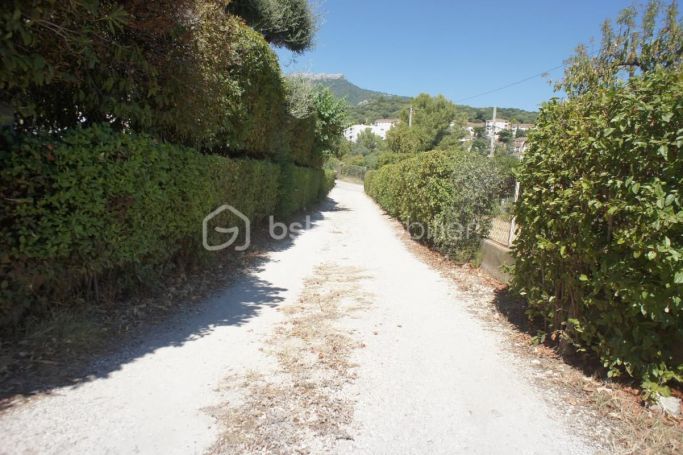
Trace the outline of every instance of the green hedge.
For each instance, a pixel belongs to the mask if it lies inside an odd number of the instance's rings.
[[[229,159],[221,156],[200,154],[193,149],[160,142],[146,136],[118,133],[106,127],[95,126],[90,128],[69,131],[60,141],[44,137],[5,138],[6,145],[0,153],[0,326],[15,323],[32,307],[39,308],[63,301],[76,290],[89,286],[108,274],[133,278],[174,258],[192,258],[202,254],[201,241],[202,220],[209,212],[226,203],[234,206],[256,222],[275,212],[287,215],[308,206],[325,194],[329,185],[320,169],[304,168],[265,161]]]
[[[559,332],[563,340],[598,355],[610,375],[627,374],[643,380],[646,387],[652,389],[674,378],[680,382],[683,378],[683,215],[681,192],[683,185],[683,74],[662,71],[635,78],[617,88],[603,89],[565,101],[553,100],[543,107],[519,173],[522,193],[515,212],[522,231],[516,241],[514,287],[528,299],[531,315],[544,317],[550,332]]]
[[[10,0],[0,16],[0,106],[0,121],[28,134],[38,131],[57,131],[107,122],[115,129],[148,134],[166,141],[214,153],[293,162],[303,166],[321,166],[323,149],[316,144],[316,112],[310,112],[306,119],[297,119],[288,113],[287,91],[277,56],[262,34],[247,25],[238,17],[226,12],[225,5],[213,1],[161,0],[153,2],[70,2]]]
[[[388,213],[407,225],[412,234],[455,259],[462,261],[468,261],[478,249],[481,239],[489,233],[490,219],[500,187],[501,178],[497,169],[493,163],[480,155],[463,151],[434,151],[419,153],[414,157],[395,164],[387,165],[366,174],[365,185],[366,192]],[[411,223],[419,223],[420,227]]]

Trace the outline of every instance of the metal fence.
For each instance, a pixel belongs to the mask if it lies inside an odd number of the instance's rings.
[[[488,238],[506,247],[511,247],[516,239],[518,226],[517,226],[511,212],[512,206],[517,199],[519,194],[519,183],[517,182],[515,186],[515,192],[511,197],[502,199],[501,202],[501,210],[504,215],[493,219],[490,234],[489,232]]]
[[[499,218],[493,218],[491,229],[488,238],[504,246],[508,247],[512,246],[516,237],[516,227],[514,219],[506,220]]]

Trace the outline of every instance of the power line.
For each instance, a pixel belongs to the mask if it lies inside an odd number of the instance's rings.
[[[497,92],[528,81],[541,76],[565,66],[564,62],[563,64],[554,67],[534,75],[508,84],[503,86],[474,95],[467,97],[455,100],[456,103],[458,103],[489,94]]]

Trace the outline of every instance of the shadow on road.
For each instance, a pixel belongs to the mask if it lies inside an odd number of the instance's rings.
[[[287,289],[277,287],[259,278],[258,274],[271,259],[269,253],[287,250],[295,246],[299,236],[306,235],[306,230],[280,241],[274,241],[268,237],[267,229],[262,228],[254,234],[254,241],[245,266],[227,270],[202,270],[202,275],[211,274],[215,281],[208,292],[208,296],[199,302],[181,301],[171,313],[154,322],[144,321],[134,334],[121,337],[113,336],[106,340],[109,354],[91,354],[73,358],[42,360],[38,366],[31,355],[21,352],[21,340],[15,345],[12,353],[2,353],[5,358],[13,356],[12,370],[0,384],[0,409],[12,407],[13,398],[41,393],[49,393],[52,389],[65,386],[74,386],[108,376],[123,366],[160,348],[171,346],[181,346],[185,343],[205,336],[217,327],[226,326],[240,326],[259,315],[262,309],[276,306],[283,301],[283,295]],[[312,212],[300,215],[291,220],[305,224],[306,216],[310,216],[310,230],[315,229],[328,213],[347,209],[337,205],[332,199],[327,198]],[[167,299],[167,296],[158,295],[152,299]],[[126,301],[116,304],[126,306]],[[187,286],[193,286],[190,279]],[[8,344],[3,344],[3,351]]]

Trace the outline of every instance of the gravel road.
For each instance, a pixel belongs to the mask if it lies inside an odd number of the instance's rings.
[[[0,453],[108,454],[293,453],[300,453],[433,454],[572,454],[595,453],[594,447],[574,433],[562,414],[544,400],[544,391],[530,383],[525,361],[501,346],[506,342],[469,311],[467,298],[455,285],[410,253],[393,222],[384,216],[358,185],[340,182],[330,195],[331,200],[314,216],[312,227],[268,255],[268,260],[202,304],[197,314],[180,316],[104,362],[118,365],[107,374],[75,386],[61,388],[4,411],[0,417]]]

